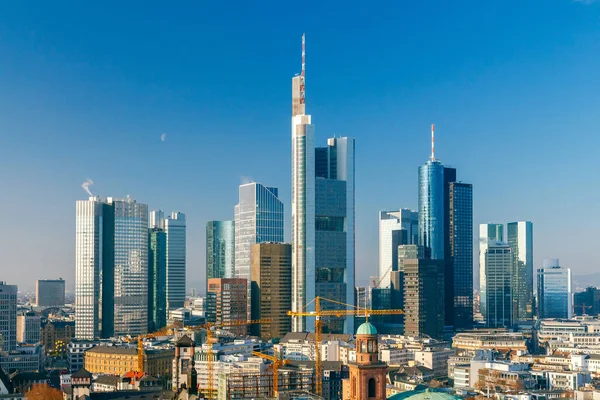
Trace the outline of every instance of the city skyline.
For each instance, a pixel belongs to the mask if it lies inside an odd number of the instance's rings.
[[[586,146],[593,146],[599,136],[570,135],[593,125],[593,118],[580,118],[593,110],[596,101],[587,90],[598,76],[589,73],[585,82],[573,76],[586,74],[585,60],[598,50],[586,37],[593,25],[591,20],[599,8],[567,1],[556,5],[549,21],[535,23],[546,34],[559,13],[577,19],[578,27],[562,23],[546,44],[557,48],[556,60],[541,57],[548,48],[535,44],[533,35],[518,38],[533,52],[499,53],[500,62],[489,61],[490,53],[474,56],[452,67],[438,79],[426,76],[435,70],[426,70],[413,84],[389,73],[386,67],[362,60],[356,68],[368,68],[379,75],[364,96],[338,103],[335,96],[347,96],[358,73],[326,53],[334,42],[339,48],[333,54],[346,62],[355,52],[340,36],[319,28],[313,19],[292,26],[271,43],[260,28],[251,48],[262,53],[276,50],[285,52],[281,62],[270,58],[252,61],[268,68],[268,78],[253,67],[247,70],[264,89],[265,96],[251,106],[241,106],[247,98],[231,86],[223,86],[223,99],[231,94],[234,107],[241,107],[237,122],[227,123],[233,116],[222,99],[209,108],[206,97],[222,98],[209,87],[201,99],[192,93],[200,88],[194,80],[192,92],[184,92],[180,82],[168,80],[168,71],[151,65],[158,82],[156,89],[148,89],[152,77],[142,74],[122,90],[114,86],[139,63],[110,58],[91,31],[83,29],[83,36],[93,41],[80,60],[68,58],[81,49],[62,35],[67,31],[45,28],[35,16],[24,15],[20,7],[4,5],[17,23],[29,20],[33,35],[20,47],[3,39],[0,49],[18,65],[36,65],[44,71],[39,78],[39,93],[27,85],[9,84],[2,102],[9,117],[0,121],[3,143],[1,154],[7,162],[17,166],[15,173],[1,177],[3,185],[19,192],[19,197],[3,199],[9,225],[24,217],[20,229],[6,237],[7,262],[20,268],[6,268],[2,279],[25,290],[34,288],[35,279],[63,277],[69,289],[73,289],[75,259],[73,202],[86,198],[79,185],[89,177],[96,183],[89,188],[100,196],[129,194],[153,208],[185,210],[188,233],[188,287],[203,288],[205,227],[207,221],[231,219],[231,207],[236,204],[237,187],[244,177],[278,186],[285,208],[285,241],[291,241],[290,209],[289,76],[296,72],[299,59],[297,45],[300,34],[306,30],[310,111],[317,126],[315,143],[339,133],[356,138],[356,245],[357,285],[365,285],[369,276],[377,274],[377,212],[384,209],[417,208],[416,170],[428,154],[428,124],[436,122],[437,157],[461,170],[461,179],[476,186],[473,222],[529,220],[536,224],[534,269],[540,268],[542,259],[556,257],[576,275],[595,269],[591,247],[591,235],[578,233],[591,231],[595,218],[577,212],[562,226],[566,233],[559,238],[553,232],[552,210],[566,204],[573,209],[589,209],[597,187],[589,187],[584,194],[574,188],[586,181],[577,172],[591,170],[592,161],[576,156],[575,145],[585,137]],[[125,147],[136,146],[144,154],[165,152],[178,155],[161,171],[154,171],[151,182],[143,177],[147,165],[123,149],[111,154],[106,144],[93,145],[100,138],[120,141]],[[235,136],[236,141],[255,150],[254,140],[273,156],[246,158],[242,149],[230,149],[228,135],[245,125],[251,125],[253,137]],[[479,166],[510,153],[500,171],[516,177],[502,186]],[[216,161],[207,154],[240,158],[213,177],[201,172]],[[534,7],[525,4],[513,22],[514,35],[507,39],[515,43]],[[25,68],[20,71],[4,65],[1,71],[8,81],[20,82],[37,70]],[[129,171],[114,171],[106,166],[127,155],[137,162]],[[85,78],[104,79],[108,86],[89,84],[95,103],[85,97],[76,105],[86,86]],[[570,90],[560,89],[545,79],[567,71]],[[560,34],[581,38],[577,48],[560,50]],[[389,49],[377,46],[369,51],[372,58],[389,61]],[[510,77],[510,91],[494,86],[489,78]],[[213,200],[189,186],[190,180],[211,188]],[[149,109],[132,108],[130,120],[120,110],[139,100]],[[71,110],[83,113],[82,107],[91,107],[90,119],[70,118]],[[466,96],[464,108],[457,110],[450,100],[453,94]],[[50,82],[53,76],[64,86],[63,97],[57,97]],[[393,146],[408,144],[411,153],[397,158]],[[463,74],[473,72],[470,63],[487,66],[483,71],[466,79]],[[47,122],[43,129],[27,117],[33,112]],[[32,207],[30,202],[42,191],[47,199],[38,207]],[[156,190],[156,179],[172,179],[166,190]],[[380,35],[366,30],[359,47]],[[524,116],[518,105],[541,102]],[[560,139],[568,134],[573,146],[564,151]],[[224,78],[210,69],[203,71],[222,84]],[[484,103],[477,111],[468,111],[476,98]],[[109,113],[113,119],[94,127],[96,121]],[[403,42],[413,57],[424,53]],[[424,11],[416,6],[408,12],[424,18]],[[429,37],[416,37],[414,43],[431,44]],[[170,99],[181,108],[177,112],[161,98]],[[434,18],[440,30],[447,26],[437,14]],[[6,31],[16,34],[23,28],[7,25]],[[550,90],[559,90],[552,100],[544,99]],[[549,157],[564,160],[557,165],[545,162]],[[557,193],[554,183],[559,179],[565,187]],[[58,71],[61,66],[74,73],[69,77]],[[509,97],[514,91],[520,94],[516,105]],[[544,119],[561,109],[565,116]],[[503,122],[504,114],[514,115],[514,122]],[[41,221],[42,228],[33,233],[33,222]],[[25,251],[25,244],[35,246],[39,252]],[[164,111],[150,118],[147,114],[163,107]],[[509,143],[504,145],[496,140],[501,133]],[[568,102],[577,92],[577,108]],[[496,101],[486,99],[486,92],[495,93]],[[405,96],[396,101],[389,100],[405,90]],[[491,49],[501,47],[501,42],[492,40]],[[106,161],[90,165],[89,157]],[[366,102],[379,103],[380,108],[365,106]],[[266,107],[270,118],[256,111]],[[471,24],[464,28],[469,32],[480,26]],[[52,45],[64,59],[51,54]],[[388,185],[390,174],[399,184]],[[240,56],[250,49],[239,45]],[[516,77],[522,72],[533,82]],[[576,248],[570,237],[580,237]],[[47,106],[55,116],[40,110]],[[476,38],[464,45],[475,47]],[[106,69],[91,66],[99,61]],[[223,43],[233,47],[228,36]],[[113,61],[113,69],[102,62]],[[210,121],[205,118],[212,113],[216,117]],[[529,190],[531,181],[539,185]],[[533,71],[544,79],[535,79]]]

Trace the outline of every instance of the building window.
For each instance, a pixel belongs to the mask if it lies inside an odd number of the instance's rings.
[[[375,398],[376,396],[376,383],[375,378],[371,378],[368,382],[368,398]]]

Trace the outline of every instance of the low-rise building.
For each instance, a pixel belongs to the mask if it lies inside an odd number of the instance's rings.
[[[134,347],[97,346],[90,349],[85,352],[85,369],[93,374],[100,374],[123,375],[131,371],[139,371],[138,360],[138,350]],[[175,354],[174,349],[156,349],[150,350],[148,349],[144,351],[144,372],[153,376],[165,375],[170,373],[173,358]]]
[[[456,353],[450,349],[427,348],[414,353],[414,357],[415,365],[427,367],[433,371],[434,378],[444,378],[448,376],[448,359]]]
[[[71,342],[75,335],[75,321],[59,320],[47,320],[41,323],[41,332],[40,341],[45,347],[47,352],[52,352],[56,350],[56,344],[59,342],[66,346]]]
[[[74,373],[78,371],[84,367],[84,363],[85,359],[84,357],[85,351],[98,345],[102,342],[98,341],[92,341],[86,340],[72,339],[67,346],[67,359],[69,367],[69,372]]]
[[[456,334],[453,338],[452,343],[452,348],[460,350],[467,350],[471,351],[484,350],[508,351],[518,350],[527,351],[527,346],[526,339],[523,333],[519,333],[509,332],[504,329],[486,329],[460,333]]]

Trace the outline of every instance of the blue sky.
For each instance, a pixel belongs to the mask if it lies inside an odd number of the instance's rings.
[[[0,1],[0,178],[2,214],[0,279],[28,288],[39,278],[65,277],[71,285],[74,280],[75,200],[87,198],[80,186],[87,177],[93,180],[92,192],[104,196],[131,196],[153,208],[186,212],[188,220],[188,276],[191,286],[204,286],[205,224],[210,219],[231,219],[240,182],[247,177],[279,189],[286,208],[286,236],[290,236],[291,76],[300,71],[300,36],[307,34],[307,110],[313,116],[318,144],[335,134],[356,137],[357,283],[364,284],[377,270],[377,212],[382,209],[417,206],[417,169],[429,156],[429,124],[436,123],[436,157],[458,169],[459,179],[474,184],[474,224],[527,219],[534,222],[536,268],[545,257],[557,257],[577,274],[598,271],[596,240],[600,224],[598,172],[600,96],[600,2],[564,0],[440,1],[426,0],[366,2],[280,1],[244,2],[90,2]]]

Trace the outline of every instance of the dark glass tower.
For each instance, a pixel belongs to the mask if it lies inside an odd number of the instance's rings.
[[[148,304],[149,332],[153,332],[165,326],[167,320],[166,297],[166,234],[163,229],[157,228],[151,228],[149,232],[149,241],[148,264],[149,268],[148,275]]]
[[[206,275],[207,281],[211,278],[232,278],[234,274],[235,242],[235,225],[233,220],[227,221],[208,221],[206,228]]]

